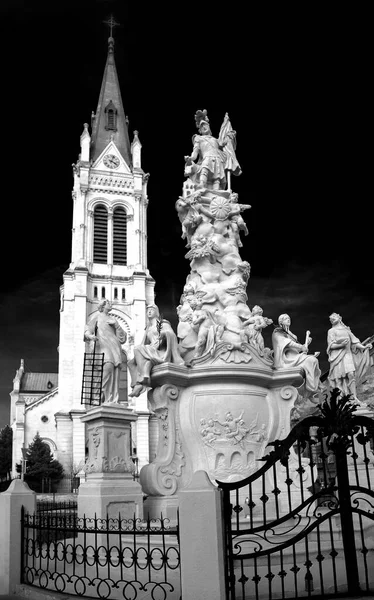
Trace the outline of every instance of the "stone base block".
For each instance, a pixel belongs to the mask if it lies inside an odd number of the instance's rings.
[[[160,518],[160,517],[169,519],[168,526],[173,526],[177,523],[179,502],[177,495],[173,495],[169,496],[148,496],[144,502],[144,518]]]
[[[138,518],[143,519],[143,493],[140,485],[129,476],[122,473],[100,473],[96,474],[88,474],[86,482],[82,483],[79,489],[78,498],[78,517],[83,517],[92,518],[96,515],[97,518],[119,518],[120,514],[122,519]]]

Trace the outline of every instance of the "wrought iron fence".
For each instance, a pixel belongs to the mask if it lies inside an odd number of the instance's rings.
[[[68,512],[75,512],[77,509],[77,500],[61,501],[39,500],[37,502],[37,513],[50,512],[56,514],[64,515]]]
[[[349,595],[374,595],[374,456],[373,451],[374,421],[364,416],[354,416],[350,403],[343,400],[331,405],[325,404],[320,417],[311,417],[298,424],[285,440],[273,442],[274,449],[264,458],[265,464],[254,474],[242,482],[219,483],[224,493],[226,545],[227,599],[234,600],[252,598],[256,600],[341,597]]]
[[[155,600],[180,600],[180,563],[178,527],[169,527],[168,520],[163,518],[143,520],[136,518],[128,519],[107,517],[106,519],[78,517],[74,511],[55,514],[50,511],[28,514],[22,510],[22,556],[21,573],[22,583],[48,590],[73,595],[104,599],[141,600],[145,598]]]
[[[33,491],[39,494],[55,494],[72,493],[78,490],[80,483],[80,478],[75,476],[65,476],[58,480],[47,478],[42,478],[32,477],[26,472],[24,476],[25,481]]]

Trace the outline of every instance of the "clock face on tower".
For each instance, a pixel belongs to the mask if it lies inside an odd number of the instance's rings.
[[[107,154],[104,158],[103,161],[106,167],[111,169],[115,169],[119,167],[120,163],[120,160],[115,155],[111,154]]]

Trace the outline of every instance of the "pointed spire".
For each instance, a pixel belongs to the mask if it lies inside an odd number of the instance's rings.
[[[139,139],[138,135],[138,131],[134,130],[134,137],[131,146],[133,164],[134,168],[141,168],[141,150],[142,146]]]
[[[127,164],[131,167],[131,152],[128,131],[128,121],[125,115],[123,106],[118,78],[114,58],[114,40],[111,35],[108,40],[108,52],[97,109],[92,121],[91,152],[91,159],[95,161],[110,141],[113,140]]]
[[[86,122],[84,125],[84,129],[82,133],[80,138],[81,152],[81,161],[88,162],[89,162],[89,151],[90,141],[91,139],[88,130],[88,125]]]

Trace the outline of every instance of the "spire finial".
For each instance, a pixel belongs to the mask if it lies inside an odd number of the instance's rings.
[[[108,19],[109,20],[103,21],[103,23],[108,25],[109,29],[110,36],[109,40],[110,39],[112,38],[113,28],[117,26],[120,26],[120,23],[117,23],[114,18],[113,14],[111,14]]]

